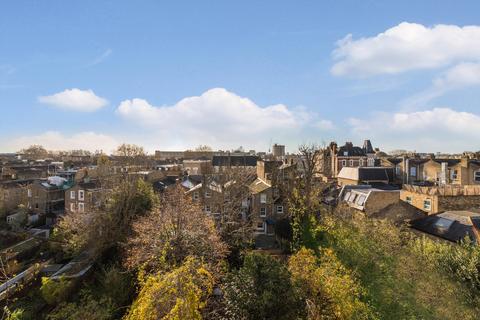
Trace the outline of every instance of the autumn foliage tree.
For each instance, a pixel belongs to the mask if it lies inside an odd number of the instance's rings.
[[[136,300],[125,318],[127,320],[146,320],[169,319],[174,320],[187,319],[191,320],[202,319],[202,315],[201,311],[205,307],[208,296],[212,293],[214,282],[212,274],[209,272],[207,266],[192,257],[187,257],[181,265],[166,273],[148,276]]]
[[[128,239],[126,246],[125,264],[130,269],[144,268],[148,272],[156,272],[182,263],[186,257],[191,256],[199,258],[212,266],[218,265],[226,255],[227,248],[218,235],[213,219],[205,214],[199,206],[192,202],[190,198],[185,195],[181,186],[166,191],[162,196],[159,204],[144,216],[140,217],[133,222],[132,229],[132,234]]]

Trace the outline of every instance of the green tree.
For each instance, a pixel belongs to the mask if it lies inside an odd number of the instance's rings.
[[[61,278],[57,280],[45,277],[42,277],[41,281],[42,281],[41,287],[40,289],[42,296],[47,303],[51,305],[55,305],[60,303],[66,300],[72,291],[73,283],[65,278]]]
[[[286,266],[282,263],[268,255],[254,253],[250,253],[245,257],[244,264],[239,270],[233,272],[227,276],[223,285],[225,307],[227,316],[232,319],[296,319],[303,313],[304,305],[299,296],[292,286],[290,279],[290,274]]]

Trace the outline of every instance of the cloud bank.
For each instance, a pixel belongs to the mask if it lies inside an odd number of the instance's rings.
[[[225,148],[230,148],[236,145],[245,145],[253,147],[268,146],[270,139],[292,139],[293,135],[298,135],[303,126],[309,125],[313,116],[301,108],[292,109],[282,104],[278,104],[261,107],[251,100],[221,88],[213,88],[198,96],[187,97],[170,106],[155,106],[143,99],[132,99],[121,102],[117,109],[117,114],[127,121],[136,125],[148,128],[157,136],[159,145],[182,145],[189,144],[193,146],[200,144],[209,144],[214,147]],[[332,128],[331,122],[326,121],[318,123],[323,127]]]

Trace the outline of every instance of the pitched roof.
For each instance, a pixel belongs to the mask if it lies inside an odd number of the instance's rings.
[[[478,227],[480,220],[480,213],[469,211],[448,211],[446,212],[416,220],[412,222],[412,227],[418,230],[443,238],[450,241],[457,242],[467,237],[476,242],[478,241],[477,235],[478,231],[477,227]]]
[[[255,181],[250,184],[249,188],[253,194],[260,193],[270,188],[272,186],[260,178],[257,178]]]

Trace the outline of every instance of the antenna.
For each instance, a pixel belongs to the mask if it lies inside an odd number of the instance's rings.
[[[269,143],[268,153],[271,153],[272,140],[274,139],[270,138]]]

